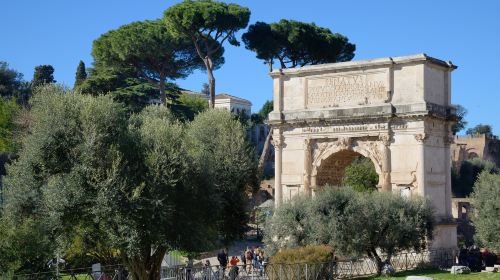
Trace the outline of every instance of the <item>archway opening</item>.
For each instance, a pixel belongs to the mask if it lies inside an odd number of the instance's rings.
[[[376,190],[379,178],[374,165],[370,159],[356,152],[349,150],[343,150],[333,154],[321,162],[317,172],[316,183],[317,186],[331,185],[332,186],[349,186],[359,191],[365,191]]]

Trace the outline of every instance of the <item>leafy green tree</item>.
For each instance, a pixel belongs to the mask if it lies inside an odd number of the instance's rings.
[[[46,262],[54,257],[53,252],[55,243],[51,242],[49,237],[50,233],[43,223],[32,218],[28,218],[21,221],[14,222],[4,217],[0,218],[0,273],[3,277],[13,279],[12,274],[16,273],[20,274],[25,273],[31,273],[37,271],[47,271]]]
[[[265,61],[271,72],[274,61],[278,61],[281,69],[295,67],[301,67],[307,65],[348,61],[354,57],[355,45],[350,43],[348,38],[338,33],[332,33],[330,29],[319,27],[312,23],[307,23],[291,20],[282,19],[278,22],[269,24],[262,22],[257,22],[249,27],[247,32],[242,37],[243,41],[247,49],[256,52],[257,58]]]
[[[465,119],[466,114],[467,116],[467,111],[463,106],[459,105],[454,105],[456,109],[455,118],[456,116],[456,122],[452,127],[452,131],[454,135],[463,130],[467,125],[467,121]]]
[[[472,194],[472,204],[474,211],[472,219],[476,232],[475,239],[483,246],[488,248],[493,251],[498,252],[500,251],[500,223],[498,223],[498,218],[500,215],[500,175],[490,173],[485,171],[480,174],[474,186],[474,191]]]
[[[190,40],[183,37],[173,37],[164,23],[160,20],[148,21],[136,22],[122,26],[116,30],[112,30],[104,34],[93,43],[92,54],[95,60],[95,64],[107,67],[119,68],[130,67],[139,77],[154,84],[158,89],[160,94],[160,98],[163,104],[167,105],[166,84],[167,79],[171,79],[184,78],[194,70],[203,67],[195,49]]]
[[[310,200],[300,197],[287,204],[276,210],[275,214],[269,222],[265,234],[265,239],[268,246],[274,250],[281,248],[293,248],[299,246],[324,244],[333,247],[337,254],[347,257],[369,256],[377,265],[377,271],[379,274],[385,261],[390,263],[392,256],[400,251],[409,250],[419,251],[425,248],[428,239],[432,239],[434,223],[432,210],[426,201],[416,198],[409,200],[393,193],[365,192],[356,192],[348,188],[337,189],[327,187]],[[380,252],[387,254],[386,259],[382,259]]]
[[[260,115],[262,119],[267,120],[268,118],[269,113],[273,111],[273,101],[271,100],[269,100],[265,102],[259,112],[259,116]]]
[[[13,69],[10,69],[8,63],[4,62],[5,61],[0,61],[0,97],[10,97],[15,96],[21,86],[22,82],[23,75]]]
[[[255,155],[247,140],[246,132],[243,126],[228,110],[208,110],[198,115],[188,126],[186,133],[186,140],[189,154],[197,164],[197,169],[207,181],[205,185],[214,186],[210,200],[213,207],[210,211],[211,215],[219,218],[216,224],[225,243],[229,243],[236,238],[241,237],[248,218],[246,211],[247,192],[251,192],[257,187],[256,176],[256,160]]]
[[[467,135],[475,135],[484,134],[488,137],[492,137],[493,136],[492,127],[489,125],[483,124],[479,124],[472,128],[469,128],[466,132]]]
[[[210,91],[209,86],[207,83],[203,83],[201,93],[202,94],[206,96],[209,96],[210,95]]]
[[[351,187],[357,191],[373,191],[377,189],[378,179],[378,175],[372,162],[369,158],[363,157],[362,156],[354,159],[352,163],[346,167],[343,180],[343,185]]]
[[[97,65],[91,70],[89,76],[79,88],[82,93],[96,96],[102,94],[109,94],[114,100],[123,104],[129,112],[138,112],[148,105],[149,105],[151,100],[158,99],[159,95],[158,88],[150,82],[143,78],[138,77],[136,72],[130,68],[113,68]],[[167,94],[171,100],[176,101],[180,93],[180,89],[174,83],[167,83],[165,87]],[[174,101],[170,106],[175,105]]]
[[[75,76],[75,81],[74,88],[76,88],[80,86],[85,80],[87,78],[87,74],[84,62],[80,60],[80,61],[77,68]]]
[[[54,70],[53,66],[49,65],[40,65],[35,67],[35,69],[33,79],[31,85],[32,88],[42,85],[56,82],[53,75],[54,71]]]
[[[5,99],[0,97],[0,151],[5,152],[9,151],[13,152],[16,147],[16,142],[14,138],[14,131],[16,126],[14,121],[21,108],[17,104],[14,99]]]
[[[206,100],[206,99],[199,97],[194,96],[190,96],[186,94],[181,94],[178,100],[178,102],[184,109],[181,117],[185,117],[188,120],[193,120],[196,115],[208,109],[208,104]]]
[[[30,88],[29,83],[23,80],[23,75],[15,70],[10,68],[7,62],[0,61],[0,96],[5,98],[14,97],[19,104],[27,104],[28,99],[30,94]]]
[[[478,158],[473,158],[475,159],[464,161],[461,165],[457,175],[457,171],[451,171],[454,175],[452,179],[452,192],[455,197],[467,197],[472,193],[474,185],[480,173],[485,171],[491,173],[498,173],[499,171],[495,163],[485,160]]]
[[[210,107],[214,109],[215,99],[215,78],[213,72],[216,68],[221,66],[224,61],[222,56],[224,51],[223,45],[226,40],[232,45],[236,46],[240,45],[236,38],[237,31],[246,27],[248,23],[250,15],[250,9],[234,4],[227,4],[222,2],[207,0],[186,0],[171,7],[164,12],[164,19],[169,29],[177,38],[187,38],[192,41],[199,57],[203,62],[207,71],[210,94]]]
[[[69,94],[64,88],[49,84],[33,98],[31,133],[25,137],[19,159],[9,166],[5,182],[5,198],[4,217],[17,228],[31,220],[36,221],[46,232],[38,233],[54,246],[43,251],[53,255],[56,251],[71,255],[93,254],[98,258],[117,258],[126,265],[134,279],[159,279],[160,266],[165,252],[176,249],[195,252],[212,248],[220,235],[227,240],[243,233],[242,222],[246,220],[244,191],[250,186],[254,168],[254,160],[246,142],[244,129],[228,112],[212,111],[199,114],[187,127],[175,120],[170,110],[163,106],[151,106],[129,117],[124,108],[109,96],[94,96],[75,93]],[[206,136],[206,123],[214,124],[214,135]],[[22,268],[18,265],[9,269],[15,271]],[[8,234],[9,239],[17,234]]]

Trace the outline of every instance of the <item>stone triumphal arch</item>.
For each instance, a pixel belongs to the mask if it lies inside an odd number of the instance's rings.
[[[408,197],[419,195],[428,198],[435,209],[437,224],[436,235],[431,246],[435,248],[456,248],[456,228],[451,219],[451,203],[450,144],[453,140],[450,129],[454,119],[454,109],[451,105],[451,72],[457,68],[453,64],[421,54],[420,55],[318,65],[272,72],[274,87],[274,111],[269,114],[269,122],[272,127],[275,152],[275,203],[277,208],[285,201],[298,194],[312,195],[326,184],[334,185],[339,182],[343,170],[357,154],[372,160],[379,177],[378,191],[396,192]]]

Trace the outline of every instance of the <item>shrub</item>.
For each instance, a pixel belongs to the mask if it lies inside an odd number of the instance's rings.
[[[331,272],[333,256],[334,251],[332,247],[325,245],[310,245],[308,246],[291,249],[286,249],[282,250],[272,257],[271,261],[271,265],[267,267],[267,274],[270,280],[278,279],[301,280],[307,276],[311,279],[331,279]]]
[[[286,264],[309,263],[324,263],[332,261],[333,257],[334,251],[332,247],[327,245],[308,245],[308,246],[282,250],[272,257],[270,264]]]
[[[357,157],[350,165],[346,167],[343,182],[344,185],[352,187],[354,190],[362,192],[363,191],[373,191],[377,189],[376,187],[379,179],[379,177],[375,169],[374,165],[370,159],[365,157]]]
[[[327,186],[324,191],[318,192],[313,199],[299,197],[284,205],[276,211],[267,228],[265,240],[270,248],[278,249],[317,244],[327,244],[335,248],[335,253],[347,257],[357,257],[365,254],[377,263],[378,273],[385,262],[390,262],[392,255],[404,250],[412,250],[419,251],[425,248],[428,239],[432,239],[433,225],[433,215],[432,210],[425,200],[418,198],[406,199],[393,193],[363,192],[356,192],[349,188],[335,189]],[[383,260],[381,253],[388,256]]]

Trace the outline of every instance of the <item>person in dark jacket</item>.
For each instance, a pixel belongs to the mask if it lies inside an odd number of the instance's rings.
[[[218,253],[217,258],[218,259],[220,266],[222,267],[223,273],[227,267],[228,261],[228,256],[226,251],[224,250],[222,250]]]

